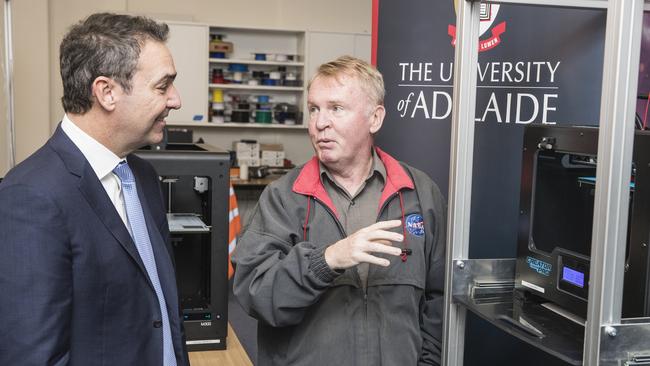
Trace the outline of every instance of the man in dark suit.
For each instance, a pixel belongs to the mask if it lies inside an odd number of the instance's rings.
[[[169,27],[146,18],[103,13],[92,15],[69,30],[60,47],[60,62],[64,91],[63,106],[66,113],[50,140],[34,154],[10,171],[0,186],[0,365],[188,365],[163,200],[157,175],[149,164],[131,154],[136,148],[161,141],[166,117],[171,109],[180,109],[180,97],[173,84],[176,73],[171,55],[165,44]]]

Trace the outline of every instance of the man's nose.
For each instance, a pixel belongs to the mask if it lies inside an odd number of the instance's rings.
[[[178,91],[174,85],[172,85],[170,89],[170,94],[167,103],[167,107],[170,109],[180,109],[181,107],[181,99],[180,95]]]
[[[315,124],[316,122],[316,128],[320,130],[324,129],[330,125],[331,123],[331,115],[326,110],[322,110],[317,114]]]

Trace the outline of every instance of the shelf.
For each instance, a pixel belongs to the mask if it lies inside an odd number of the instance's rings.
[[[284,175],[277,175],[273,174],[275,175],[270,175],[264,178],[254,178],[246,180],[242,180],[238,178],[231,178],[231,182],[235,188],[250,187],[263,187],[282,177]]]
[[[273,86],[258,85],[236,84],[218,84],[210,83],[209,87],[214,89],[235,90],[257,90],[272,91],[301,92],[305,89],[302,87],[295,87]]]
[[[515,278],[516,258],[508,259],[466,259],[458,262],[453,267],[452,303],[463,307],[509,334],[545,352],[573,365],[581,365],[583,357],[584,321],[548,303],[543,303],[537,298],[515,287]]]
[[[233,122],[221,123],[195,122],[189,123],[174,122],[165,124],[169,127],[194,127],[217,128],[248,128],[285,129],[304,130],[308,128],[302,124],[295,125],[275,124],[255,123],[251,122],[247,123],[235,123]]]
[[[506,332],[572,365],[581,365],[583,357],[584,327],[548,309],[542,305],[532,302],[523,301],[512,296],[493,301],[482,301],[474,299],[467,295],[457,295],[453,296],[455,302],[463,305],[469,310]]]
[[[214,58],[210,58],[209,61],[210,63],[221,64],[239,64],[258,65],[277,66],[300,67],[304,67],[304,62],[286,61],[278,61],[268,60],[260,61],[262,60],[242,59],[236,59]]]
[[[307,63],[305,57],[306,31],[237,28],[183,23],[172,25],[171,49],[175,62],[184,66],[178,69],[183,78],[177,80],[183,86],[178,89],[184,100],[183,108],[169,118],[167,125],[190,128],[203,128],[208,127],[231,128],[223,131],[227,134],[239,133],[241,128],[259,128],[280,131],[305,130],[304,113],[307,81],[305,76]],[[210,123],[211,103],[215,90],[223,91],[224,102],[228,103],[233,100],[239,101],[244,96],[268,96],[272,106],[281,103],[286,103],[297,108],[295,119],[300,125],[243,123],[228,123],[214,124]],[[249,71],[243,76],[245,83],[232,83],[230,79],[224,80],[212,78],[215,69],[222,69],[227,78],[230,66],[235,64],[247,65]],[[234,44],[225,58],[210,57],[210,34],[221,34],[225,41]],[[270,79],[271,73],[278,72],[279,76],[273,75],[274,79],[263,84],[261,75],[254,77],[260,85],[248,85],[247,81],[254,71],[269,73],[264,79]],[[266,60],[255,60],[254,53],[266,53]],[[282,69],[289,79],[285,82],[281,80]],[[288,58],[278,58],[282,61],[276,60],[276,55],[284,55]],[[244,116],[232,120],[247,120]],[[298,79],[293,81],[292,73]]]
[[[167,217],[169,228],[170,233],[210,233],[210,227],[205,224],[201,219],[199,215],[191,213],[167,213]]]

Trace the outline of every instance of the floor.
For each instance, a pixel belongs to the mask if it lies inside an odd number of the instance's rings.
[[[189,352],[191,366],[212,366],[216,365],[231,366],[248,366],[253,365],[256,359],[257,349],[257,321],[246,314],[234,297],[232,290],[232,281],[230,281],[229,287],[228,310],[229,323],[228,326],[227,350],[217,351]]]
[[[253,364],[244,350],[230,324],[228,328],[227,346],[227,350],[213,351],[189,352],[190,362],[191,366],[212,366],[216,365],[231,366],[252,366]]]

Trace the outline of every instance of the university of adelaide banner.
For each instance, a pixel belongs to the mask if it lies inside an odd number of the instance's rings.
[[[473,193],[472,198],[472,257],[513,257],[516,240],[522,139],[525,125],[534,124],[569,125],[598,125],[599,115],[606,15],[604,10],[548,7],[506,4],[481,4],[481,35],[477,45],[479,51]],[[453,0],[375,0],[378,7],[376,59],[378,69],[384,74],[387,93],[386,100],[387,118],[377,138],[377,144],[398,158],[427,172],[446,195],[448,186],[455,28],[455,8]],[[513,251],[500,253],[499,246],[510,246]],[[485,251],[479,246],[490,246]]]
[[[513,4],[481,4],[481,34],[476,46],[479,51],[475,145],[470,242],[470,258],[516,257],[520,170],[524,127],[533,124],[564,125],[597,125],[599,119],[606,13],[603,9],[560,8]],[[385,79],[387,117],[377,139],[377,144],[396,157],[428,173],[438,184],[446,196],[448,189],[454,49],[456,33],[456,17],[454,0],[374,0],[374,58]],[[491,330],[477,329],[469,331],[467,347],[473,346],[477,352],[467,352],[466,365],[510,364],[551,365],[557,362],[541,355],[537,360],[524,356],[514,363],[508,352],[490,352],[489,347],[503,348],[486,340],[492,336]],[[492,354],[488,362],[482,350]]]

